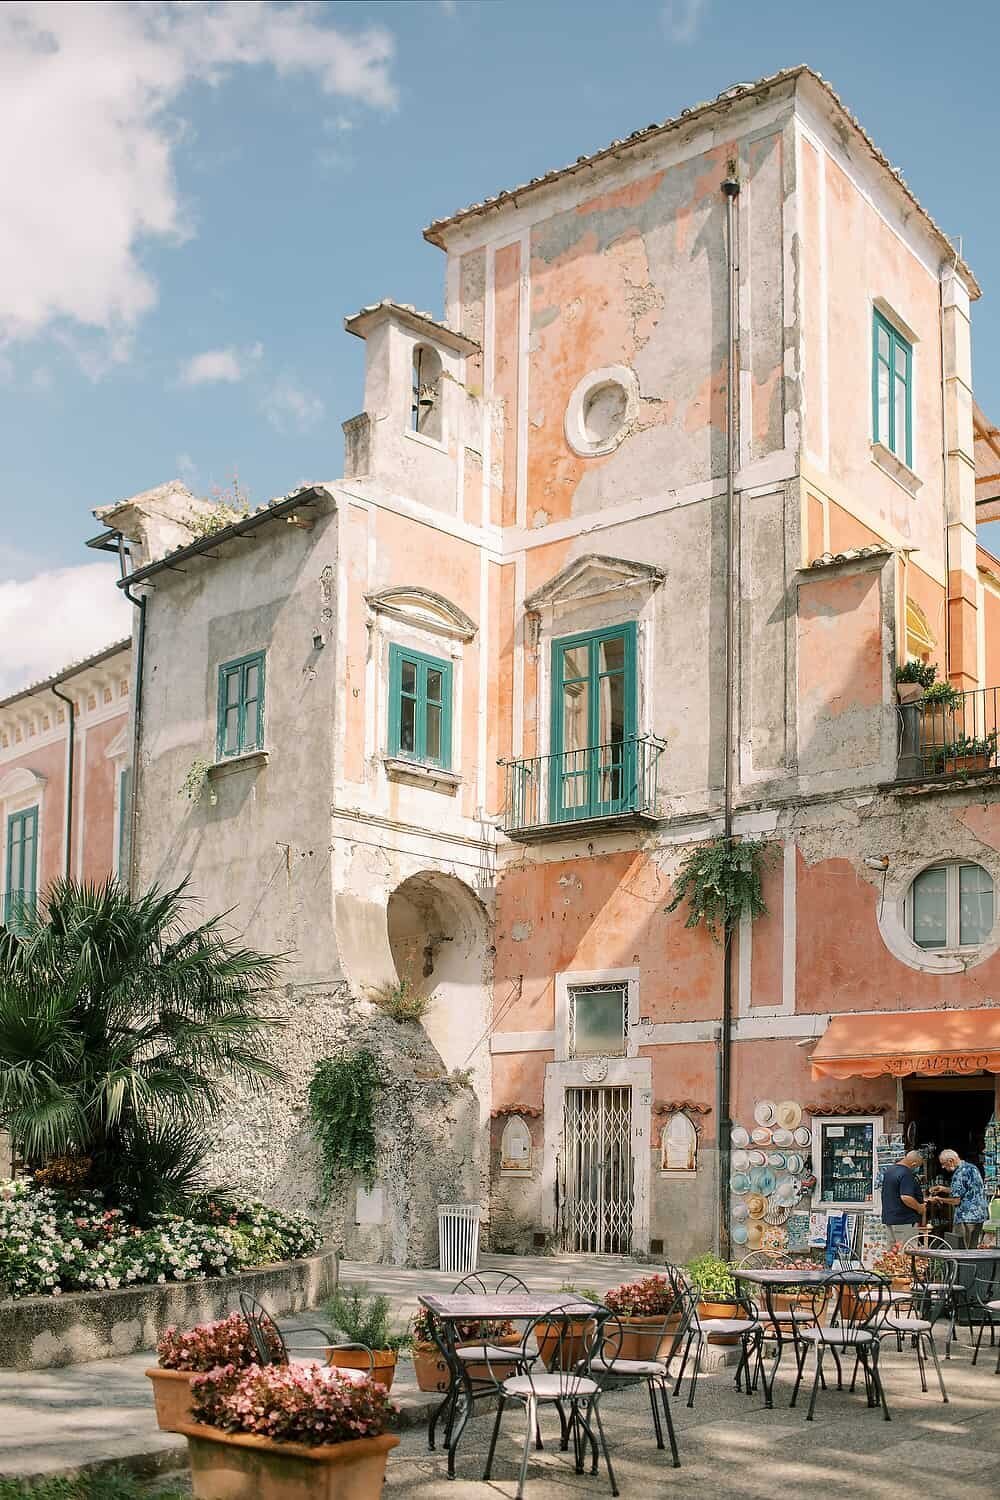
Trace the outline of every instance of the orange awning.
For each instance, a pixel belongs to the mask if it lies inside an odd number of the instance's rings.
[[[967,1074],[982,1071],[1000,1074],[1000,1009],[879,1012],[834,1016],[811,1056],[813,1078],[835,1078],[919,1075]]]

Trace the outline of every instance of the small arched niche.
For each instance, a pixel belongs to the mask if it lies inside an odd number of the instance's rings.
[[[501,1175],[530,1176],[532,1167],[532,1145],[529,1127],[520,1115],[510,1115],[505,1124],[501,1135],[500,1167]]]
[[[412,431],[440,443],[443,435],[442,410],[442,365],[440,357],[434,349],[424,344],[418,344],[413,347],[410,425]]]
[[[697,1168],[698,1131],[690,1117],[682,1111],[676,1111],[668,1117],[661,1134],[661,1171],[674,1176],[696,1174]]]

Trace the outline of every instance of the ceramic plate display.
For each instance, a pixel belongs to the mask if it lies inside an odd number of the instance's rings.
[[[743,1194],[749,1191],[751,1186],[751,1179],[745,1172],[735,1172],[731,1178],[731,1192],[738,1194]]]
[[[752,1131],[751,1136],[752,1141],[758,1145],[766,1145],[771,1143],[772,1139],[772,1132],[769,1127],[759,1126]]]
[[[772,1126],[775,1122],[775,1106],[773,1102],[768,1100],[764,1100],[757,1103],[754,1110],[754,1118],[759,1126]]]
[[[766,1195],[769,1195],[774,1192],[777,1185],[777,1179],[775,1173],[769,1168],[766,1167],[760,1170],[760,1177],[758,1187],[760,1192]]]
[[[748,1226],[743,1223],[737,1223],[732,1226],[731,1233],[731,1242],[738,1245],[743,1245],[747,1243],[748,1237]]]
[[[791,1146],[794,1142],[794,1137],[791,1131],[779,1127],[772,1132],[772,1141],[776,1146],[785,1147]]]
[[[731,1160],[731,1164],[734,1170],[744,1172],[749,1164],[749,1153],[745,1150],[737,1150],[732,1153]]]
[[[759,1220],[748,1224],[747,1244],[750,1249],[758,1249],[761,1247],[765,1231],[765,1226]]]
[[[807,1127],[801,1126],[794,1131],[794,1140],[797,1145],[804,1146],[811,1144],[811,1130]]]
[[[793,1130],[801,1124],[802,1114],[801,1106],[796,1101],[782,1101],[775,1108],[775,1119],[780,1126],[789,1130]]]
[[[750,1139],[749,1133],[743,1126],[737,1126],[731,1130],[731,1143],[735,1146],[743,1148],[747,1146]]]
[[[777,1151],[768,1154],[767,1159],[767,1166],[773,1169],[782,1170],[786,1168],[786,1157],[783,1152]]]
[[[740,1222],[746,1220],[748,1216],[748,1209],[746,1203],[741,1199],[736,1199],[731,1205],[731,1217],[734,1222]]]
[[[766,1163],[766,1156],[764,1152],[760,1150],[754,1150],[749,1153],[749,1162],[752,1167],[763,1167]]]
[[[749,1195],[747,1199],[747,1206],[749,1215],[751,1219],[760,1219],[766,1211],[767,1205],[766,1199],[762,1194],[754,1192]]]

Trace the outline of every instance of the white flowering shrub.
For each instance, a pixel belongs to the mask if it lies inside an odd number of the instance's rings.
[[[210,1198],[192,1207],[193,1217],[159,1214],[143,1227],[130,1222],[120,1209],[106,1207],[95,1193],[68,1196],[50,1188],[35,1189],[28,1179],[0,1182],[0,1295],[14,1298],[216,1277],[312,1253],[320,1246],[316,1226],[258,1203],[216,1204]]]

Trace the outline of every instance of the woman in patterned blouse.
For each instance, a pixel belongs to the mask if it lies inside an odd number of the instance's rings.
[[[974,1248],[978,1246],[984,1221],[988,1218],[989,1211],[983,1178],[974,1163],[963,1161],[954,1150],[946,1149],[939,1153],[939,1161],[943,1169],[952,1172],[951,1182],[946,1190],[937,1190],[937,1200],[955,1205],[954,1222],[956,1231],[961,1230],[965,1247]]]

